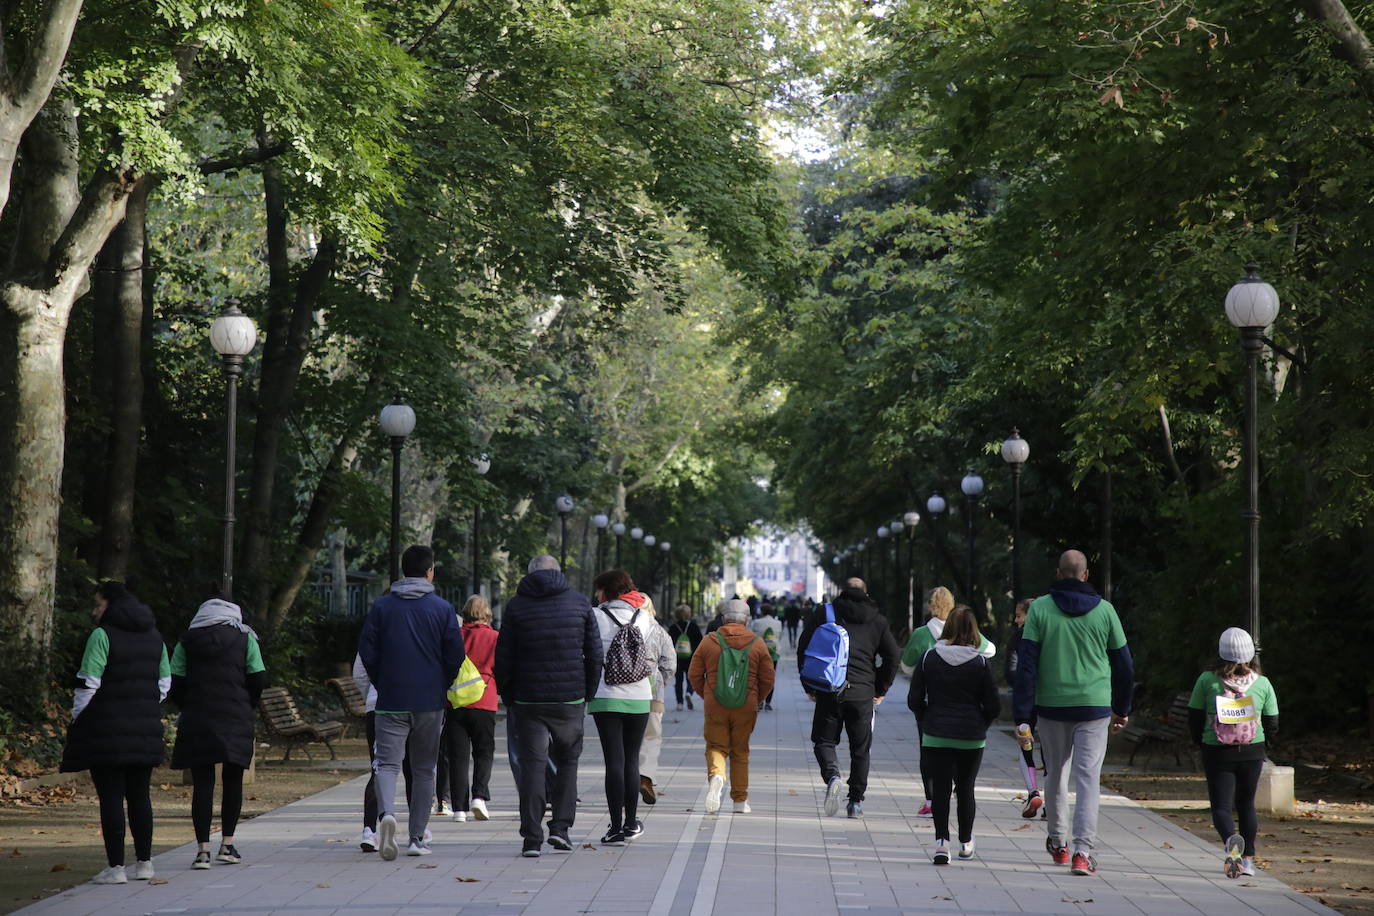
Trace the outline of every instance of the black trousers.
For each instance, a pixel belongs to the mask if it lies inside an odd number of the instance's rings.
[[[690,659],[685,661],[679,657],[675,677],[675,688],[676,702],[680,707],[684,701],[684,684],[685,686],[685,695],[692,695],[693,691],[690,682],[687,678]]]
[[[605,762],[605,792],[609,811],[611,832],[616,832],[635,823],[640,786],[639,755],[650,713],[597,712],[593,714]]]
[[[1238,831],[1232,817],[1233,804],[1239,821],[1239,832],[1245,842],[1243,856],[1254,857],[1258,825],[1258,818],[1255,805],[1256,793],[1264,759],[1237,759],[1237,754],[1230,748],[1215,748],[1204,746],[1201,755],[1207,784],[1213,824],[1223,842]]]
[[[866,792],[868,779],[873,731],[874,704],[872,698],[859,700],[837,699],[834,695],[817,693],[811,736],[823,781],[827,782],[840,773],[836,749],[843,731],[848,737],[850,753],[849,802],[861,802]]]
[[[916,725],[916,734],[918,750],[920,754],[919,763],[919,769],[923,785],[924,799],[929,801],[933,798],[931,781],[925,749],[921,742],[921,731],[918,719]]]
[[[191,768],[193,784],[192,803],[192,815],[193,827],[197,842],[208,843],[210,838],[216,773],[214,763]],[[230,763],[224,763],[221,808],[222,836],[233,837],[242,809],[244,768]]]
[[[455,811],[465,811],[471,808],[471,798],[490,799],[490,779],[494,760],[496,716],[495,710],[466,708],[447,709],[441,745],[447,764],[447,786],[441,780],[438,791],[449,800]],[[471,781],[469,782],[469,764],[471,760]]]
[[[798,634],[798,621],[789,620],[784,623],[791,647],[796,648]]]
[[[558,771],[553,777],[552,814],[549,823],[550,832],[566,837],[575,820],[578,764],[583,745],[585,703],[567,704],[520,704],[517,723],[520,753],[520,830],[525,848],[539,848],[544,838],[542,819],[546,800],[546,771],[551,759]]]
[[[366,715],[365,731],[369,755],[369,761],[373,774],[366,785],[364,795],[364,828],[375,831],[378,818],[378,806],[375,789],[375,712],[368,711]],[[408,809],[411,804],[411,771],[408,753],[403,759],[402,770]]]
[[[102,831],[108,866],[123,866],[125,862],[124,844],[126,827],[125,808],[127,803],[128,818],[127,827],[133,839],[137,861],[148,861],[151,857],[153,830],[153,818],[150,793],[151,766],[117,766],[113,767],[92,767],[90,772],[98,795]]]
[[[971,841],[976,810],[975,785],[983,754],[983,748],[972,749],[933,747],[922,747],[922,766],[929,770],[933,793],[931,798],[934,823],[937,840],[949,841],[949,815],[952,790],[957,796],[958,837],[961,843]]]

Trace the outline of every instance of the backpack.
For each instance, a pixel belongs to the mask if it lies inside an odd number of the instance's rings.
[[[679,661],[689,661],[693,653],[689,636],[685,629],[680,633],[675,642],[675,650]]]
[[[450,707],[460,708],[472,705],[482,699],[486,690],[486,682],[470,657],[465,657],[456,677],[446,694]]]
[[[731,648],[721,632],[717,631],[715,635],[721,647],[721,654],[718,662],[715,684],[713,690],[715,699],[724,707],[733,709],[743,706],[747,698],[749,682],[749,655],[753,644],[758,641],[757,635],[742,649]]]
[[[808,692],[838,694],[847,686],[847,669],[849,658],[849,633],[836,622],[833,605],[827,601],[824,607],[825,619],[813,633],[804,653],[800,675],[803,686]]]
[[[642,632],[634,625],[639,613],[637,608],[627,624],[621,624],[605,607],[601,609],[619,628],[606,651],[604,662],[604,681],[609,686],[630,684],[644,679],[652,673],[655,665],[645,650],[645,643]]]
[[[1225,688],[1222,694],[1217,696],[1213,722],[1214,732],[1219,743],[1223,745],[1244,745],[1252,743],[1257,734],[1259,718],[1255,708],[1253,699],[1241,692],[1230,688]]]
[[[779,659],[778,644],[776,635],[772,627],[768,627],[765,631],[762,637],[765,645],[769,652],[771,658],[775,662]]]

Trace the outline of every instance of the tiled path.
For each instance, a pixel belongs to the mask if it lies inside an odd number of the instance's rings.
[[[1121,797],[1103,796],[1098,876],[1077,878],[1047,862],[1042,824],[1019,818],[1014,742],[1001,730],[990,737],[979,785],[978,859],[938,868],[930,864],[933,834],[929,821],[913,817],[920,800],[913,722],[904,704],[906,681],[901,678],[878,713],[872,779],[862,821],[819,816],[821,787],[808,740],[811,707],[796,685],[794,664],[785,661],[774,712],[761,714],[753,742],[751,815],[706,817],[700,808],[704,777],[698,712],[667,713],[660,785],[666,792],[654,808],[641,808],[648,832],[628,848],[594,848],[606,828],[599,751],[590,719],[580,778],[583,803],[574,832],[574,853],[521,859],[512,781],[501,752],[495,766],[491,822],[434,820],[434,855],[386,862],[357,850],[362,778],[241,824],[236,841],[246,864],[192,872],[193,845],[155,857],[160,885],[83,886],[25,909],[25,914],[291,914],[297,916],[340,914],[651,914],[658,916],[946,913],[1009,914],[1299,914],[1332,912],[1267,876],[1228,882],[1221,874],[1218,849]]]

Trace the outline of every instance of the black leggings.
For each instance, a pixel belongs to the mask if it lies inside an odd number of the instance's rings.
[[[109,866],[123,866],[125,862],[125,806],[127,802],[129,834],[132,834],[137,861],[150,861],[153,833],[153,818],[150,793],[151,766],[116,766],[112,767],[92,767],[90,772],[98,795],[103,838]]]
[[[1243,856],[1254,857],[1258,820],[1255,804],[1256,791],[1264,760],[1237,760],[1229,749],[1212,750],[1204,745],[1202,758],[1207,784],[1213,824],[1223,842],[1236,833],[1236,825],[1232,818],[1232,805],[1234,804],[1240,825],[1239,832],[1245,842]]]
[[[937,840],[949,841],[949,815],[951,791],[957,794],[958,837],[961,844],[971,841],[976,810],[975,785],[983,754],[983,748],[970,749],[935,747],[922,747],[922,763],[929,771],[933,791],[932,810]]]
[[[216,776],[214,764],[191,767],[193,784],[192,805],[193,829],[198,843],[208,843],[210,838]],[[227,762],[223,766],[223,780],[221,804],[222,837],[233,837],[242,809],[244,768]]]
[[[916,727],[917,746],[920,754],[919,761],[919,769],[923,785],[924,799],[930,802],[933,798],[930,771],[927,756],[927,750],[923,745],[919,720],[917,720]]]
[[[597,712],[592,715],[596,724],[605,762],[605,790],[610,818],[610,831],[614,833],[635,822],[640,785],[639,754],[650,713]]]
[[[447,759],[447,784],[441,781],[436,784],[456,812],[470,810],[472,798],[490,800],[490,778],[494,761],[496,711],[465,707],[447,710],[441,745]]]

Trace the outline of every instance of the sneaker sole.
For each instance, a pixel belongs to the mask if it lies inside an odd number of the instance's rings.
[[[933,858],[933,864],[938,865],[948,865],[950,862],[950,858],[948,854],[936,854]]]
[[[824,813],[826,817],[834,816],[838,813],[840,805],[840,796],[843,790],[843,783],[839,780],[835,778],[827,787],[824,805]]]
[[[1022,817],[1026,819],[1034,819],[1043,804],[1043,800],[1039,795],[1028,800],[1022,812]]]
[[[1095,872],[1095,868],[1091,866],[1086,867],[1071,867],[1071,873],[1077,876],[1092,876]]]
[[[360,842],[359,845],[361,851],[369,853],[377,852],[377,845],[373,842]]]
[[[208,862],[194,862],[192,866],[193,870],[208,870],[211,868],[211,864]]]
[[[724,786],[724,780],[719,777],[714,777],[708,782],[707,795],[705,802],[705,812],[708,814],[717,814],[721,806],[721,801],[720,796]]]
[[[392,818],[382,820],[379,826],[379,852],[382,859],[386,861],[393,861],[398,856],[398,849],[395,841],[396,823]]]
[[[473,809],[470,814],[473,819],[481,821],[486,821],[490,819],[489,812],[485,812],[477,809]]]
[[[627,841],[623,839],[619,840],[608,841],[604,840],[600,843],[601,846],[612,847],[622,847],[627,845]]]
[[[521,856],[527,858],[536,858],[541,856],[540,850],[522,850]]]
[[[1226,860],[1224,866],[1224,871],[1227,878],[1234,879],[1240,877],[1242,870],[1242,864],[1241,860],[1243,856],[1244,840],[1238,835],[1233,835],[1226,841]]]
[[[570,841],[564,838],[557,836],[550,836],[548,839],[548,844],[553,850],[561,852],[572,852],[572,845]]]

